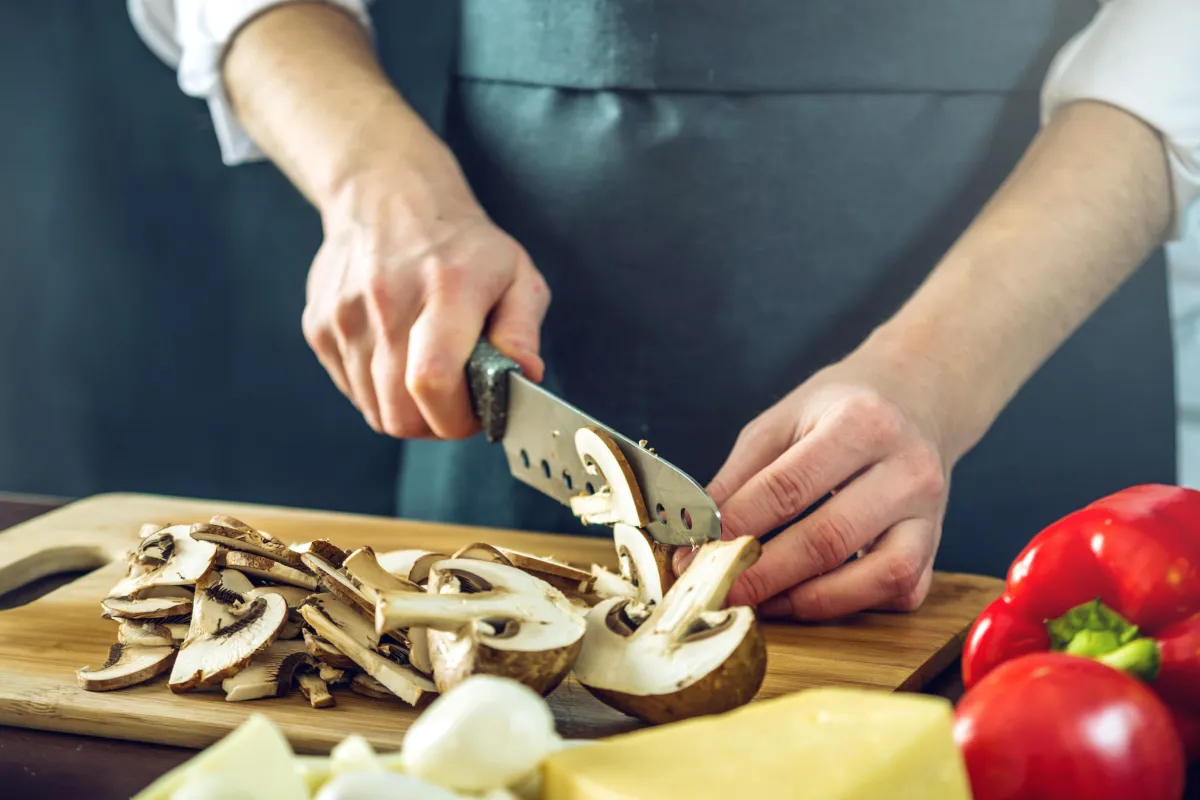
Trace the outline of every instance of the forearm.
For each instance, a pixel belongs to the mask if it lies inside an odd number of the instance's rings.
[[[426,171],[435,172],[451,159],[440,141],[401,98],[379,66],[366,35],[356,21],[336,8],[319,3],[295,3],[277,7],[248,23],[232,41],[221,72],[232,106],[248,133],[309,200],[322,209],[359,173],[372,167],[382,150],[401,155],[414,177],[413,186],[425,183],[418,177]]]
[[[903,361],[937,400],[947,447],[958,455],[973,446],[1016,392],[1063,341],[1128,277],[1163,238],[1173,211],[1166,154],[1156,131],[1114,107],[1088,102],[1067,107],[1041,131],[1014,172],[909,302],[869,338],[862,348]]]

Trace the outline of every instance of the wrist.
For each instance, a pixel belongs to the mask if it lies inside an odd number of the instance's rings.
[[[971,368],[985,366],[971,342],[947,336],[935,321],[910,320],[899,314],[876,329],[849,357],[867,362],[875,373],[885,371],[894,378],[895,391],[908,399],[909,412],[922,417],[926,427],[936,438],[940,450],[949,464],[955,463],[981,439],[1007,402],[1008,394],[992,375],[978,374]]]

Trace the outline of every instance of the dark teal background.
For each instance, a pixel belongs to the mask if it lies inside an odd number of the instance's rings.
[[[181,93],[173,70],[158,60],[136,35],[122,2],[82,3],[72,0],[6,0],[0,4],[0,489],[77,496],[112,490],[132,490],[392,513],[399,445],[374,435],[329,382],[300,335],[305,273],[320,241],[319,218],[271,165],[223,166],[206,105]],[[439,125],[450,48],[448,4],[387,0],[375,13],[407,46],[388,48],[383,60],[418,110]]]

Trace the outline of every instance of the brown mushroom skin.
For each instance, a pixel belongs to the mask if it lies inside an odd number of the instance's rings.
[[[604,704],[627,715],[651,724],[665,724],[699,716],[725,713],[748,703],[756,696],[765,678],[767,662],[766,643],[757,621],[723,665],[685,688],[668,695],[636,695],[584,686],[590,693]]]
[[[439,639],[454,635],[432,630],[427,633],[430,638],[430,654],[433,667],[433,680],[439,692],[443,694],[473,675],[483,674],[512,679],[524,684],[545,697],[551,694],[567,676],[579,653],[582,643],[582,638],[568,646],[550,650],[529,652],[498,649],[474,640],[461,640],[452,656],[447,655],[447,650],[437,645]]]

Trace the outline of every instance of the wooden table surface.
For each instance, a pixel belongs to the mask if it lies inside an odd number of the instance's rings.
[[[0,797],[10,800],[25,798],[87,798],[91,800],[116,800],[131,797],[160,775],[196,755],[193,750],[0,726]],[[0,531],[66,503],[63,499],[0,494]],[[77,576],[66,575],[49,578],[0,598],[0,610],[29,602]],[[932,682],[924,691],[957,700],[963,691],[957,663]],[[1190,774],[1188,800],[1200,800],[1200,764]]]

